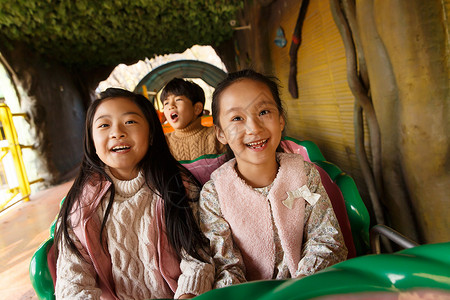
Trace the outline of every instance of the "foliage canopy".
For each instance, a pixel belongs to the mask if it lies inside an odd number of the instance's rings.
[[[122,62],[130,62],[155,55],[179,52],[195,44],[206,45],[218,45],[233,34],[229,21],[235,18],[236,12],[243,7],[243,1],[231,0],[74,0],[0,0],[0,42],[12,45],[16,42],[23,42],[32,50],[73,67],[92,68],[107,65],[115,65]]]

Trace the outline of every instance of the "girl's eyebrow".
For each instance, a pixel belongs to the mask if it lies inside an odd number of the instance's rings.
[[[140,113],[131,111],[132,112],[126,112],[121,115],[136,115],[142,118],[143,117]]]
[[[241,107],[233,107],[229,109],[225,110],[224,114],[227,115],[235,112],[239,112],[243,110],[246,110],[251,109],[251,106],[257,106],[257,108],[268,106],[277,107],[276,103],[273,103],[273,101],[263,100],[256,100],[256,103],[244,109]]]
[[[236,112],[238,112],[242,110],[241,108],[234,107],[232,108],[231,108],[225,111],[225,115],[230,114]]]
[[[136,115],[142,118],[144,117],[140,114],[141,113],[130,111],[132,112],[126,112],[122,114],[122,116],[131,115]],[[106,115],[101,115],[94,120],[94,122],[98,121],[99,119],[111,117],[111,115],[105,114]]]

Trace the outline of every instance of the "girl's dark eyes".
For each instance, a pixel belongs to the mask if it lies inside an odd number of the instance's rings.
[[[235,117],[234,117],[230,120],[233,121],[238,121],[243,120],[242,117],[237,116]]]
[[[105,124],[107,123],[98,125],[98,128],[106,128],[110,126],[110,124]],[[137,122],[133,120],[129,120],[124,123],[126,124],[136,124]]]
[[[260,115],[265,115],[271,112],[268,110],[262,110],[260,113]]]

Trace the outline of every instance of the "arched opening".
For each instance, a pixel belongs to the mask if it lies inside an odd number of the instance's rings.
[[[162,106],[158,96],[164,86],[175,77],[187,79],[192,81],[200,86],[204,91],[206,100],[204,107],[206,113],[202,118],[202,125],[207,126],[212,126],[212,118],[208,116],[211,109],[211,102],[212,94],[218,83],[226,77],[227,71],[225,66],[215,50],[210,46],[203,46],[195,45],[182,53],[176,53],[165,55],[156,56],[152,58],[146,58],[132,65],[120,64],[113,70],[108,78],[100,83],[96,90],[97,94],[109,87],[114,87],[121,88],[145,95],[154,105],[160,115],[162,123],[164,123],[164,119],[162,111]],[[163,124],[164,131],[169,133],[172,129],[169,124]]]
[[[175,53],[156,56],[152,58],[146,58],[132,65],[120,64],[114,69],[106,80],[100,82],[96,90],[97,94],[109,87],[116,87],[144,94],[152,101],[157,109],[161,109],[155,101],[154,97],[158,94],[168,81],[176,77],[189,79],[201,86],[205,93],[206,100],[205,109],[209,109],[210,99],[215,87],[226,75],[227,70],[223,62],[214,49],[210,46],[205,46],[195,45],[182,53]],[[147,89],[145,93],[143,89]]]
[[[201,79],[211,86],[214,87],[222,80],[226,77],[226,73],[222,70],[211,64],[202,61],[194,60],[180,60],[167,63],[151,71],[139,82],[134,91],[138,93],[144,93],[143,87],[144,85],[149,93],[155,93],[162,89],[166,83],[175,77],[184,78],[199,78]]]

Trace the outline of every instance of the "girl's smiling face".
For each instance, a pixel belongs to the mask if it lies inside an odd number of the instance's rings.
[[[228,144],[235,155],[239,168],[258,165],[260,166],[271,165],[275,162],[275,154],[280,141],[285,124],[285,120],[279,111],[270,90],[264,83],[249,79],[244,79],[234,82],[224,90],[220,96],[219,109],[219,126],[216,126],[216,134],[219,141],[224,144]]]
[[[94,115],[92,129],[92,136],[96,152],[102,162],[109,166],[111,173],[117,178],[123,180],[129,180],[135,178],[139,173],[138,165],[145,155],[149,146],[149,125],[142,111],[132,100],[125,98],[111,98],[103,101],[98,107]]]

